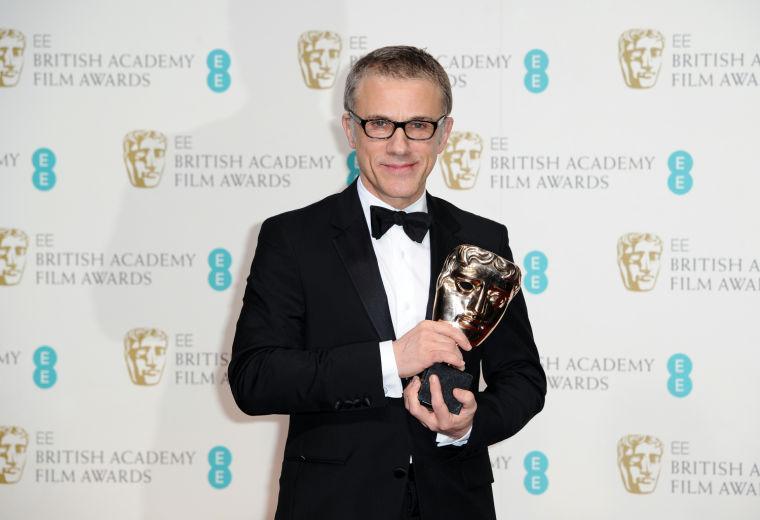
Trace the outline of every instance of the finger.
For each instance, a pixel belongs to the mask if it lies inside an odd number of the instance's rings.
[[[463,410],[468,411],[472,410],[473,411],[477,408],[477,403],[474,394],[470,391],[459,388],[455,388],[453,391],[454,398],[463,404]]]
[[[448,337],[454,341],[458,346],[465,350],[471,350],[472,348],[470,341],[461,330],[456,327],[449,322],[443,321],[433,322],[437,325],[435,329],[438,333]]]
[[[465,367],[465,363],[461,355],[458,351],[456,352],[452,352],[449,350],[441,349],[431,350],[431,355],[434,362],[439,362],[446,363],[450,365],[454,366],[463,371]]]
[[[403,391],[404,404],[407,410],[411,411],[413,404],[418,401],[417,396],[419,388],[418,383],[419,379],[416,375]]]
[[[433,407],[433,412],[437,421],[439,429],[448,429],[451,419],[451,414],[448,409],[443,398],[442,391],[439,379],[437,375],[431,375],[430,379],[431,399]]]
[[[421,384],[419,377],[415,376],[415,377],[406,388],[410,389],[408,402],[406,404],[407,409],[411,415],[424,425],[427,429],[432,429],[435,424],[435,417],[433,413],[420,403],[418,395]]]

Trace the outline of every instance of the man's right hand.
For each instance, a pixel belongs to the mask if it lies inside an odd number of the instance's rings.
[[[462,370],[464,369],[464,363],[460,347],[465,350],[471,350],[470,342],[462,332],[447,322],[426,320],[421,322],[392,344],[398,370],[400,377],[409,377],[418,374],[436,362],[446,363]]]

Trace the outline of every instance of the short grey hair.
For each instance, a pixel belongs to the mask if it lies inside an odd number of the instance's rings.
[[[356,61],[349,71],[346,81],[344,93],[344,109],[353,111],[355,104],[356,89],[363,78],[371,74],[401,79],[428,79],[440,88],[445,115],[450,115],[453,105],[452,91],[448,75],[439,62],[430,54],[422,49],[410,46],[388,46],[374,50]]]

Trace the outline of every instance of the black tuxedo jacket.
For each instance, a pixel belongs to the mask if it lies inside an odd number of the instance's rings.
[[[307,207],[267,219],[262,225],[237,327],[228,372],[232,393],[240,409],[250,415],[289,414],[290,421],[281,472],[277,519],[398,519],[405,491],[410,454],[413,458],[421,514],[428,519],[495,519],[491,483],[493,479],[487,446],[514,435],[543,407],[546,385],[521,292],[511,303],[502,322],[482,345],[463,355],[476,386],[482,369],[487,388],[477,394],[477,409],[469,442],[462,447],[436,447],[435,433],[427,430],[404,409],[403,400],[384,397],[378,343],[395,338],[386,296],[355,183],[342,192]],[[435,282],[446,256],[460,243],[474,244],[512,260],[506,227],[467,212],[427,194],[428,210],[432,217],[431,238],[431,276],[427,318],[431,316]]]

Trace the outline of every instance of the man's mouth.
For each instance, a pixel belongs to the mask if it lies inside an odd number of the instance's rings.
[[[411,170],[415,165],[417,163],[411,162],[404,163],[380,163],[384,168],[392,172],[397,173],[404,173]]]

